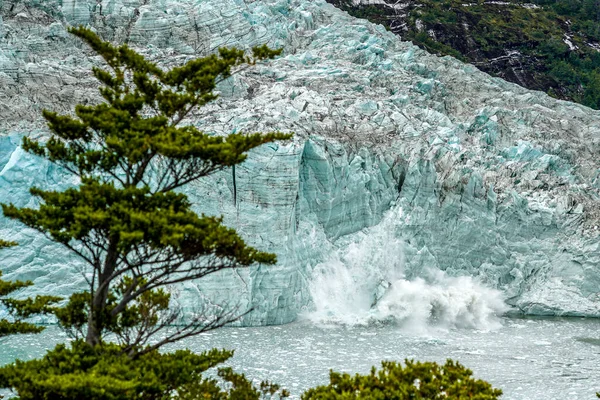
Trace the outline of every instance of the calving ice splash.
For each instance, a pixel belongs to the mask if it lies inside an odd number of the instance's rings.
[[[461,328],[492,329],[499,326],[499,318],[507,309],[502,292],[487,287],[470,276],[453,277],[434,267],[426,268],[418,276],[408,277],[405,268],[403,241],[397,237],[395,221],[402,217],[402,207],[397,207],[385,215],[383,221],[377,226],[345,238],[329,259],[317,265],[312,272],[309,286],[315,308],[303,316],[317,323],[338,323],[352,325],[366,325],[382,323],[396,323],[409,330],[425,331],[431,328]]]

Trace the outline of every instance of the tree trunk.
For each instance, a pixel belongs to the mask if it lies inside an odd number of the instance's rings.
[[[107,314],[105,311],[107,304],[108,296],[110,289],[110,282],[107,282],[115,271],[118,258],[118,252],[117,248],[118,242],[118,237],[111,237],[109,240],[109,245],[105,260],[103,270],[99,273],[98,286],[99,290],[95,291],[91,300],[91,305],[88,317],[88,327],[86,337],[86,342],[91,346],[95,346],[101,343],[103,327],[105,323],[104,319]]]

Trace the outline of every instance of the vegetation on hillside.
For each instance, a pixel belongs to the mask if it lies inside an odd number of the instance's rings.
[[[346,0],[329,0],[331,2],[355,16],[384,24],[402,37],[435,54],[452,56],[475,65],[484,71],[534,90],[542,90],[555,97],[580,103],[600,110],[600,0],[532,0],[525,3],[514,0],[499,2],[447,0],[414,0],[407,2],[407,9],[399,13],[384,4],[357,6]]]

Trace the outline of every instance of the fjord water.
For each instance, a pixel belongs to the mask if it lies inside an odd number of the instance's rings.
[[[592,399],[600,387],[598,372],[600,368],[600,323],[596,320],[570,319],[563,320],[503,319],[498,321],[502,326],[492,330],[431,328],[416,335],[412,328],[393,325],[360,327],[298,323],[277,327],[226,329],[206,335],[187,344],[196,351],[214,346],[237,349],[231,364],[253,378],[274,380],[288,388],[297,397],[307,388],[327,382],[329,369],[338,371],[367,373],[373,365],[379,365],[381,360],[398,360],[411,359],[443,362],[448,358],[456,359],[473,370],[475,375],[504,390],[504,400],[524,400],[543,399],[547,400]]]
[[[595,398],[594,392],[600,390],[599,370],[600,366],[600,321],[593,319],[521,319],[501,318],[498,327],[492,330],[432,327],[417,334],[408,327],[395,324],[362,326],[316,324],[304,321],[281,326],[242,328],[225,328],[202,335],[177,345],[199,351],[214,347],[235,349],[235,356],[227,363],[256,381],[268,379],[279,383],[291,391],[293,398],[298,398],[305,389],[328,381],[328,370],[367,373],[372,365],[379,365],[381,360],[401,360],[409,358],[442,362],[447,358],[456,359],[473,370],[476,377],[487,380],[504,391],[503,400],[578,400]],[[0,347],[0,364],[10,361],[17,357],[24,359],[41,356],[44,350],[65,339],[56,327],[50,327],[44,334],[6,338]]]

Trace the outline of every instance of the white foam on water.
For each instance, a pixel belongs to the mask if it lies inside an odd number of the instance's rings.
[[[442,271],[432,268],[422,273],[420,277],[409,280],[405,277],[403,243],[397,237],[393,222],[402,216],[402,209],[396,209],[387,214],[381,224],[355,235],[344,243],[340,243],[329,259],[314,268],[310,284],[310,291],[315,308],[303,316],[314,322],[353,325],[367,325],[375,323],[396,323],[407,329],[425,333],[432,328],[467,328],[488,330],[500,327],[499,318],[508,308],[500,291],[487,287],[470,276],[451,277]]]

